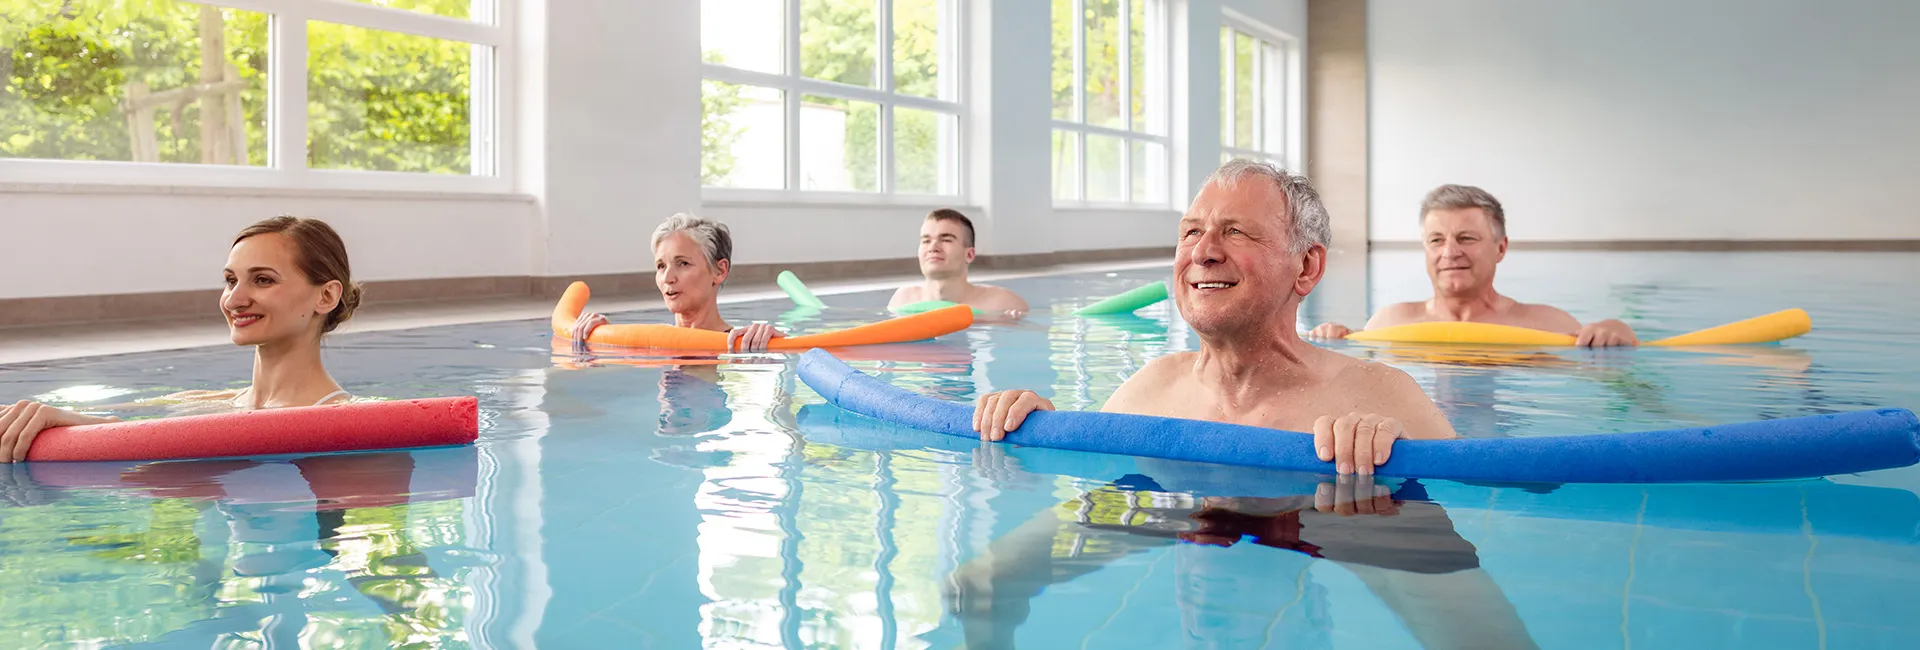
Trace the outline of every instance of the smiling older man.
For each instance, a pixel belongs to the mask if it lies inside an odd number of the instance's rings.
[[[1395,441],[1402,438],[1451,438],[1457,436],[1442,413],[1407,374],[1391,367],[1324,350],[1302,340],[1295,331],[1297,307],[1319,282],[1326,268],[1329,217],[1308,180],[1262,163],[1236,159],[1217,170],[1206,182],[1179,225],[1172,295],[1181,315],[1200,339],[1201,350],[1161,356],[1127,379],[1105,404],[1103,411],[1188,418],[1311,432],[1321,459],[1335,462],[1339,473],[1371,474],[1376,466],[1387,461]],[[1053,410],[1049,401],[1027,390],[1008,390],[981,397],[973,423],[984,439],[997,440],[1018,427],[1033,410]]]
[[[1499,201],[1480,187],[1445,184],[1429,193],[1422,204],[1423,237],[1427,269],[1435,292],[1430,300],[1400,303],[1382,309],[1372,317],[1364,328],[1375,329],[1419,322],[1477,322],[1516,326],[1574,335],[1578,346],[1605,347],[1638,345],[1638,339],[1630,327],[1619,320],[1605,320],[1583,325],[1564,310],[1548,305],[1523,303],[1498,293],[1493,286],[1496,269],[1508,250],[1504,211]],[[1337,323],[1323,323],[1309,333],[1314,338],[1333,339],[1346,337],[1352,330]]]

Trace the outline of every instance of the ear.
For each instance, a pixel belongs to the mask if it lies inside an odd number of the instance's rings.
[[[970,264],[974,262],[977,256],[976,248],[972,247],[967,247],[965,250],[965,258],[967,263]]]
[[[1324,245],[1314,244],[1303,254],[1301,274],[1296,278],[1294,289],[1297,296],[1304,297],[1311,293],[1323,277],[1326,270],[1328,250]]]
[[[1504,257],[1508,250],[1509,245],[1509,241],[1507,237],[1502,235],[1499,240],[1497,248],[1497,253],[1495,263],[1498,263],[1504,260]]]
[[[716,262],[716,276],[715,287],[724,284],[730,272],[730,260],[723,259]]]
[[[315,313],[322,315],[329,314],[339,305],[343,295],[343,284],[337,280],[332,280],[323,284],[315,308]]]

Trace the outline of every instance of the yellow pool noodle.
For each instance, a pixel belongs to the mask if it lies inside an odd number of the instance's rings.
[[[1354,332],[1346,336],[1347,340],[1380,342],[1560,346],[1573,346],[1577,339],[1570,335],[1512,326],[1467,322],[1425,322]],[[1807,333],[1811,328],[1810,318],[1804,310],[1796,308],[1642,344],[1646,346],[1694,346],[1744,344],[1775,342]]]

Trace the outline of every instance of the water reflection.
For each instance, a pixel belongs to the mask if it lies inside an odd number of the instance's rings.
[[[131,647],[207,647],[238,642],[290,648],[309,643],[371,645],[411,640],[448,642],[458,636],[470,591],[463,574],[471,563],[436,549],[458,541],[464,500],[474,495],[477,461],[473,447],[402,452],[309,456],[278,460],[226,460],[137,463],[34,463],[7,466],[8,492],[32,494],[31,502],[0,512],[0,538],[6,541],[4,580],[63,586],[60,598],[8,598],[5,615],[16,641],[127,644]],[[153,616],[106,625],[71,625],[75,610],[67,597],[103,599],[126,606],[128,597],[149,599]],[[124,582],[97,580],[101,575],[149,575],[145,590]],[[54,528],[44,516],[62,510],[91,513]],[[119,503],[146,501],[144,522],[123,517],[133,512]],[[46,593],[42,587],[0,585],[8,594]]]

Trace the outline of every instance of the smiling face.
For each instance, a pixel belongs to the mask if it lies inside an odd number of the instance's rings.
[[[1503,237],[1496,235],[1491,218],[1483,208],[1474,207],[1458,209],[1436,209],[1427,213],[1422,220],[1427,269],[1437,295],[1460,295],[1483,291],[1492,285],[1497,264],[1504,259],[1508,241]]]
[[[656,262],[656,284],[670,312],[679,314],[714,308],[717,304],[717,293],[727,274],[727,262],[723,260],[712,266],[701,248],[685,231],[676,231],[663,236],[653,251]]]
[[[1285,195],[1275,186],[1250,176],[1228,186],[1208,184],[1201,191],[1180,223],[1180,237],[1175,259],[1173,296],[1180,312],[1197,333],[1207,335],[1257,328],[1279,319],[1291,322],[1296,302],[1310,292],[1324,269],[1324,247],[1310,246],[1296,253],[1292,250]]]
[[[326,317],[339,303],[342,287],[338,280],[315,285],[299,269],[296,249],[292,240],[276,232],[249,237],[236,243],[231,250],[225,269],[225,286],[220,305],[230,328],[230,338],[235,345],[260,345],[292,340],[318,340]]]
[[[969,265],[975,258],[975,249],[967,244],[966,228],[957,221],[942,219],[926,219],[920,230],[920,242],[918,252],[920,267],[924,276],[930,279],[941,279],[964,273]]]

